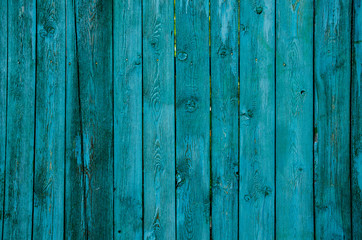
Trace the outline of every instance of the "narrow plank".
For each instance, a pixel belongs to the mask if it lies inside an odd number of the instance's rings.
[[[318,0],[315,4],[315,127],[315,208],[315,234],[317,239],[351,239],[351,203],[350,180],[350,98],[351,62],[351,26],[350,22],[351,10],[351,0],[338,0],[334,1]]]
[[[178,239],[210,239],[210,234],[210,117],[210,92],[209,63],[209,0],[176,0],[176,110],[176,154],[177,214],[177,235]]]
[[[144,120],[143,124],[144,166],[144,239],[176,239],[175,218],[175,124],[174,101],[174,26],[173,1],[163,0],[143,0],[143,92]]]
[[[276,239],[313,239],[314,235],[313,210],[313,0],[294,2],[276,0],[276,7],[276,122]]]
[[[8,103],[7,126],[6,171],[5,198],[4,239],[31,239],[32,227],[33,185],[34,136],[35,91],[35,78],[36,40],[36,16],[35,1],[8,1],[8,19],[9,23],[8,34],[9,39],[8,54]]]
[[[83,156],[83,172],[85,175],[85,203],[87,230],[86,235],[88,239],[113,239],[113,91],[112,68],[112,2],[104,0],[81,0],[76,2],[76,16],[77,54],[79,67],[78,72],[80,106],[82,132],[81,133],[81,140]]]
[[[211,135],[212,197],[212,237],[214,240],[221,239],[238,239],[238,0],[232,0],[222,1],[211,0],[210,4],[211,32],[211,83],[212,91],[211,104],[212,108],[211,117],[212,124]]]
[[[82,140],[82,131],[79,92],[78,70],[77,51],[77,40],[75,16],[75,4],[74,0],[66,0],[66,86],[66,152],[65,169],[66,173],[65,180],[65,225],[64,223],[65,239],[71,240],[86,239],[86,235],[85,200],[85,183],[84,178],[85,174],[83,170],[84,168]]]
[[[115,239],[142,239],[143,234],[142,223],[142,132],[142,21],[141,0],[126,1],[120,0],[113,1],[114,17],[114,96],[114,184],[115,189],[114,206],[114,233]]]
[[[3,230],[4,209],[5,189],[5,164],[6,156],[6,129],[7,99],[7,59],[8,61],[7,48],[8,33],[7,26],[8,25],[7,18],[7,1],[0,2],[0,33],[1,31],[0,40],[0,77],[0,236],[2,236]]]
[[[239,239],[274,239],[274,208],[275,188],[274,184],[275,152],[275,71],[275,1],[240,1],[240,8],[240,116],[240,167],[239,214]]]
[[[37,62],[36,103],[36,125],[34,193],[33,239],[62,239],[64,230],[64,152],[65,148],[64,143],[65,136],[64,132],[65,122],[65,26],[65,1],[55,1],[53,0],[43,1],[37,0]]]
[[[351,133],[352,135],[351,140],[352,174],[352,219],[353,239],[362,239],[362,165],[362,93],[362,35],[362,2],[358,0],[355,0],[353,7],[353,25],[352,64],[352,68],[351,105]]]

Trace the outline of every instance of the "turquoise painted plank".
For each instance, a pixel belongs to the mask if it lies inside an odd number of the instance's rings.
[[[163,0],[143,0],[143,105],[144,109],[143,124],[143,133],[144,179],[144,239],[176,239],[175,218],[175,125],[174,102],[174,20],[173,1]]]
[[[350,94],[351,68],[351,0],[338,0],[334,1],[318,0],[315,3],[315,127],[315,199],[315,234],[317,239],[351,239],[351,203],[350,180]]]
[[[112,2],[104,0],[93,1],[87,0],[80,0],[76,2],[76,32],[77,54],[79,67],[78,71],[80,112],[81,116],[81,146],[83,170],[85,181],[85,186],[86,235],[88,239],[113,239],[113,141],[113,96],[112,63]]]
[[[209,1],[205,0],[176,0],[176,76],[176,159],[177,215],[177,239],[210,239],[210,233],[210,115],[209,39]]]
[[[240,160],[239,221],[239,239],[274,239],[274,208],[275,188],[274,184],[275,152],[275,145],[274,141],[275,135],[275,60],[275,1],[261,1],[257,3],[253,1],[240,1],[240,8],[240,116]]]
[[[83,166],[84,162],[83,157],[81,116],[80,108],[78,72],[77,47],[75,13],[75,4],[74,0],[66,0],[66,105],[66,129],[65,133],[66,137],[66,141],[65,180],[65,222],[64,227],[65,235],[65,239],[73,240],[82,239],[86,239],[85,199],[85,174]]]
[[[352,66],[351,107],[351,137],[352,143],[351,141],[352,181],[352,218],[353,240],[362,239],[362,165],[362,80],[362,14],[362,2],[359,0],[355,0],[353,7],[353,26],[352,62]]]
[[[211,136],[212,196],[212,237],[214,240],[221,239],[238,239],[238,98],[238,0],[219,1],[211,0],[210,5],[211,31],[211,84],[212,90],[211,105],[212,109],[211,114],[211,123],[212,121]]]
[[[4,209],[5,189],[5,171],[6,149],[6,131],[7,97],[7,61],[8,63],[7,46],[8,35],[7,26],[8,23],[7,18],[7,1],[0,2],[0,33],[1,31],[0,40],[0,102],[0,236],[2,236],[3,230]]]
[[[142,223],[142,137],[142,21],[141,0],[126,1],[120,0],[114,0],[113,4],[114,14],[114,25],[113,29],[114,49],[114,160],[114,186],[115,190],[114,194],[114,233],[115,239],[142,239],[143,234]]]
[[[34,184],[34,207],[33,230],[33,239],[62,239],[64,231],[64,187],[65,121],[65,13],[65,1],[53,1],[55,0],[41,1],[37,0],[37,62],[36,103],[35,169]]]
[[[9,23],[8,34],[9,39],[8,52],[8,100],[6,157],[5,212],[3,235],[4,239],[31,239],[32,229],[33,185],[34,138],[35,92],[35,87],[36,33],[36,16],[35,1],[14,1],[10,0],[8,3],[8,19]]]
[[[314,239],[313,207],[313,0],[307,0],[294,2],[277,0],[276,5],[276,239]]]

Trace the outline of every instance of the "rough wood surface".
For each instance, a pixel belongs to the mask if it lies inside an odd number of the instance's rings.
[[[240,110],[239,114],[240,122],[240,140],[239,207],[239,239],[274,239],[274,202],[275,192],[274,179],[275,145],[274,141],[275,133],[275,76],[274,72],[275,40],[275,1],[240,1]]]
[[[276,107],[276,239],[313,239],[314,235],[313,210],[313,0],[294,2],[276,0],[276,7]]]
[[[211,136],[212,196],[212,230],[211,235],[214,240],[221,239],[238,239],[238,123],[238,1],[234,0],[220,1],[213,0],[210,2],[211,34],[211,109],[212,119]]]
[[[113,30],[114,48],[114,159],[114,239],[142,239],[143,230],[142,227],[142,208],[143,204],[142,199],[142,30],[142,23],[141,0],[126,1],[122,0],[114,0],[114,26]]]
[[[315,155],[315,231],[316,239],[351,239],[351,203],[350,180],[350,110],[351,54],[351,18],[351,0],[337,0],[331,2],[327,0],[318,0],[315,4],[315,124],[315,135],[314,139]]]
[[[203,0],[176,0],[176,114],[176,158],[177,218],[177,235],[178,239],[210,239],[210,234],[210,142],[210,92],[209,63],[209,1]]]
[[[75,2],[76,43],[78,67],[79,108],[81,125],[81,134],[80,136],[82,157],[82,170],[84,175],[86,227],[86,235],[88,239],[113,239],[113,233],[113,116],[113,91],[112,68],[112,2],[104,0],[80,0]]]
[[[36,120],[34,184],[34,202],[33,235],[33,239],[63,239],[64,227],[64,181],[65,121],[65,50],[65,10],[65,1],[60,1],[48,0],[48,1],[37,1],[37,58],[36,107]]]
[[[173,9],[173,1],[163,0],[143,0],[143,108],[143,140],[144,174],[144,239],[176,239],[175,216],[175,128],[174,99],[174,42]]]
[[[5,207],[3,237],[5,239],[31,239],[32,231],[33,187],[34,139],[35,103],[35,86],[36,80],[35,75],[36,47],[36,6],[34,1],[8,1],[8,44],[8,106],[7,119],[6,162],[5,196]]]

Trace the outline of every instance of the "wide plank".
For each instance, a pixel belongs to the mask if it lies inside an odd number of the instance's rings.
[[[142,178],[142,73],[142,21],[141,0],[126,1],[122,0],[113,0],[114,18],[113,36],[114,42],[114,189],[114,239],[142,239],[143,234],[142,223]]]
[[[209,1],[205,0],[176,0],[175,4],[176,14],[176,153],[177,223],[177,239],[210,239],[210,193],[210,78],[209,73],[210,69],[209,52]]]
[[[351,203],[350,180],[350,93],[351,71],[351,0],[338,0],[334,1],[318,0],[315,4],[315,107],[314,141],[315,155],[315,239],[351,239]]]
[[[211,0],[210,4],[211,34],[211,109],[211,155],[212,177],[212,205],[211,209],[212,221],[212,239],[238,239],[238,147],[238,59],[238,0],[233,0],[221,1]]]
[[[31,239],[32,235],[33,191],[34,135],[35,107],[35,94],[36,74],[35,70],[36,52],[36,9],[35,1],[25,1],[27,0],[16,1],[10,0],[8,3],[8,71],[8,100],[7,123],[6,158],[5,201],[5,210],[3,235],[4,239]]]
[[[313,0],[295,2],[276,0],[276,7],[276,132],[276,239],[313,239],[314,235],[313,208]]]
[[[257,4],[252,1],[240,1],[240,110],[239,114],[240,122],[240,160],[239,173],[240,177],[239,204],[239,239],[274,239],[274,208],[275,188],[274,184],[275,152],[275,145],[274,141],[275,135],[275,62],[275,1],[261,1]]]
[[[82,159],[85,189],[86,235],[88,239],[113,239],[113,176],[114,172],[113,165],[113,92],[112,65],[112,2],[105,0],[80,0],[75,2],[75,15],[78,70],[79,106],[80,110],[81,132],[80,138],[81,144]]]
[[[66,137],[65,144],[65,207],[64,238],[70,240],[86,239],[87,227],[85,213],[85,178],[83,152],[82,140],[81,136],[82,132],[81,117],[80,107],[78,70],[77,49],[77,40],[75,16],[75,7],[74,0],[66,0],[66,105],[66,128],[65,133]]]
[[[65,1],[59,1],[49,0],[45,1],[37,0],[37,55],[36,110],[35,162],[34,183],[34,202],[33,239],[62,239],[64,231],[64,187],[65,121],[65,13]]]
[[[174,8],[173,1],[165,0],[143,0],[143,146],[144,168],[144,239],[176,239],[175,216],[175,135],[174,82],[175,78],[174,73]]]

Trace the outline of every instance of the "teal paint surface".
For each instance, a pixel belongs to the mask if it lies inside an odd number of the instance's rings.
[[[114,159],[114,239],[142,239],[143,230],[142,225],[142,121],[142,26],[142,16],[141,5],[142,1],[125,1],[122,0],[113,2],[114,15],[114,26],[113,30],[114,48]]]
[[[276,1],[198,0],[66,0],[22,1],[7,0],[0,3],[0,238],[5,239],[226,239],[362,239],[361,160],[361,1],[323,0]]]
[[[177,219],[177,239],[209,239],[210,235],[210,148],[210,97],[209,56],[209,6],[208,1],[202,0],[176,0],[176,83],[176,189]]]
[[[302,1],[292,4],[291,2],[276,0],[276,7],[276,131],[276,239],[314,239],[313,208],[313,4],[313,0]]]
[[[210,6],[211,28],[211,101],[211,148],[212,198],[211,215],[213,216],[212,227],[212,239],[237,239],[238,231],[238,130],[238,109],[238,2],[234,0],[227,1],[212,1]]]
[[[239,146],[240,156],[239,169],[239,239],[274,239],[275,215],[274,205],[275,191],[274,181],[275,177],[275,109],[275,15],[275,1],[262,1],[257,4],[250,1],[240,1],[240,99],[239,122],[240,141]]]
[[[315,233],[317,239],[352,239],[351,232],[351,203],[350,180],[350,98],[351,66],[351,1],[331,1],[317,0],[315,6],[315,89],[315,149]]]
[[[175,195],[175,128],[174,93],[175,87],[174,83],[175,79],[174,72],[174,49],[173,2],[166,0],[143,0],[143,103],[143,152],[144,192],[143,239],[175,239],[176,235],[175,220],[176,222],[175,213],[176,202]]]

